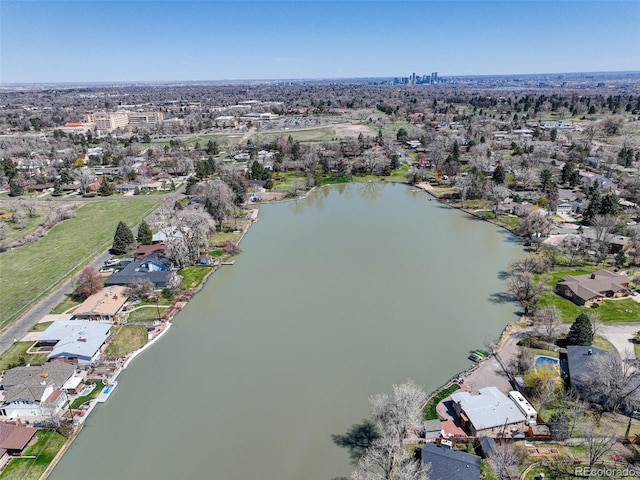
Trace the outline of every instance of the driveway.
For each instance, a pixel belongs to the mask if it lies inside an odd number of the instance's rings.
[[[640,330],[640,323],[625,323],[621,324],[604,324],[599,327],[597,333],[598,334],[605,338],[615,346],[621,357],[630,356],[631,358],[635,358],[634,347],[631,340],[635,333]]]

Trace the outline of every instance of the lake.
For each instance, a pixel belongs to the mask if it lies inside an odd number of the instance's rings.
[[[516,319],[517,304],[492,302],[493,295],[505,290],[498,273],[524,251],[508,232],[432,200],[428,194],[400,185],[365,183],[322,187],[303,199],[261,207],[260,218],[242,241],[243,252],[232,266],[225,266],[212,275],[204,288],[174,320],[174,327],[157,344],[137,358],[118,379],[119,385],[107,404],[97,407],[78,438],[51,475],[52,480],[114,479],[327,480],[351,473],[347,452],[331,443],[331,434],[343,433],[353,424],[368,416],[368,396],[391,390],[391,385],[412,378],[429,392],[469,366],[468,352],[483,347],[484,340],[497,337],[506,324]]]

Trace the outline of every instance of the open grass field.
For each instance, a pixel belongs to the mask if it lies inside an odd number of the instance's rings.
[[[66,441],[65,437],[54,431],[39,430],[36,435],[38,440],[36,444],[26,449],[24,456],[35,456],[35,458],[20,458],[11,460],[9,464],[0,476],[0,480],[38,480]]]
[[[132,227],[152,212],[160,202],[160,198],[104,200],[90,202],[78,209],[76,217],[59,223],[43,238],[32,244],[17,248],[0,254],[0,299],[0,328],[9,324],[28,308],[51,291],[56,285],[76,272],[84,265],[111,245],[117,224],[121,220]]]
[[[280,131],[274,132],[261,132],[258,134],[261,140],[267,142],[272,141],[279,137],[287,138],[290,136],[296,141],[302,143],[325,142],[334,141],[337,135],[335,130],[330,127],[323,127],[295,130]]]
[[[115,337],[111,343],[107,348],[105,353],[107,357],[122,358],[145,345],[148,339],[148,334],[145,325],[126,325],[120,327],[116,333]]]

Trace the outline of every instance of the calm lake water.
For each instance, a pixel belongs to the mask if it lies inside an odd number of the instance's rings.
[[[347,452],[331,443],[331,434],[342,433],[368,415],[368,396],[386,391],[410,377],[430,391],[469,365],[468,350],[480,348],[487,337],[496,337],[506,324],[516,319],[517,305],[491,302],[492,295],[504,290],[498,275],[523,250],[506,232],[447,207],[403,185],[357,184],[321,188],[304,200],[261,207],[260,218],[241,243],[244,250],[233,267],[224,267],[213,275],[204,288],[175,319],[175,325],[159,343],[136,359],[119,378],[119,385],[107,404],[96,409],[84,429],[50,477],[54,480],[114,479],[327,480],[351,473]]]

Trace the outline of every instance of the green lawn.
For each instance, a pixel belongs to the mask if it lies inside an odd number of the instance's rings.
[[[158,320],[158,310],[161,314],[166,308],[166,306],[158,306],[154,305],[146,306],[142,308],[138,308],[130,312],[127,319],[127,323],[146,322],[152,322]]]
[[[43,238],[32,244],[17,248],[0,254],[0,299],[0,308],[1,328],[11,323],[23,312],[52,290],[54,286],[75,273],[84,265],[111,245],[115,229],[119,221],[124,221],[130,226],[134,226],[150,213],[160,202],[160,198],[102,200],[89,202],[77,210],[77,217],[59,223]]]
[[[65,299],[53,309],[50,313],[53,314],[62,314],[75,307],[76,307],[82,303],[81,301],[76,299],[71,295],[67,295]]]
[[[601,321],[605,323],[631,323],[640,322],[640,304],[630,299],[615,300],[611,299],[606,299],[600,307],[595,309],[579,306],[553,292],[547,292],[541,295],[540,306],[554,305],[561,311],[564,323],[573,323],[580,313],[584,313],[597,312],[600,316]]]
[[[46,330],[53,322],[51,321],[47,321],[49,322],[41,322],[37,323],[32,327],[28,330],[31,332],[42,332]]]
[[[295,180],[298,180],[302,182],[306,182],[306,176],[298,172],[297,173],[291,172],[280,172],[276,175],[274,175],[273,182],[273,186],[272,191],[287,191],[292,185]]]
[[[336,136],[336,132],[332,127],[324,127],[296,130],[289,130],[282,132],[261,132],[257,134],[262,141],[265,142],[272,141],[279,137],[287,138],[290,136],[296,141],[303,143],[320,142],[329,142],[335,140]]]
[[[119,328],[113,340],[107,348],[105,353],[107,357],[123,358],[128,354],[137,350],[146,344],[148,340],[148,334],[145,325],[126,325]]]
[[[39,354],[29,354],[25,352],[35,343],[33,342],[16,342],[8,349],[0,359],[0,370],[4,370],[23,364],[40,365],[46,362],[48,354],[47,353]]]
[[[435,420],[439,419],[436,409],[437,405],[445,398],[451,395],[456,391],[460,389],[460,386],[457,384],[453,384],[446,388],[434,396],[429,399],[426,404],[423,411],[423,420]]]
[[[605,299],[604,303],[597,309],[578,306],[569,300],[551,291],[541,295],[540,306],[554,305],[561,311],[564,323],[572,323],[580,313],[584,313],[597,312],[600,316],[602,322],[615,323],[640,322],[640,304],[628,298],[619,300],[615,299]],[[550,280],[548,284],[551,289],[565,276],[570,275],[574,276],[587,274],[595,271],[595,268],[587,269],[582,268],[573,270],[560,270],[549,273]]]
[[[197,266],[183,268],[179,273],[182,277],[182,289],[190,289],[197,288],[202,283],[204,279],[211,271],[211,267]]]
[[[94,388],[89,394],[81,397],[76,398],[71,404],[70,409],[78,409],[82,405],[87,402],[94,399],[100,394],[104,387],[104,384],[102,380],[97,380],[95,383],[96,386]]]
[[[65,443],[65,437],[54,431],[39,430],[36,435],[38,440],[36,444],[26,449],[24,456],[35,456],[35,458],[20,458],[11,460],[0,476],[0,480],[38,480],[44,472],[55,456]]]

